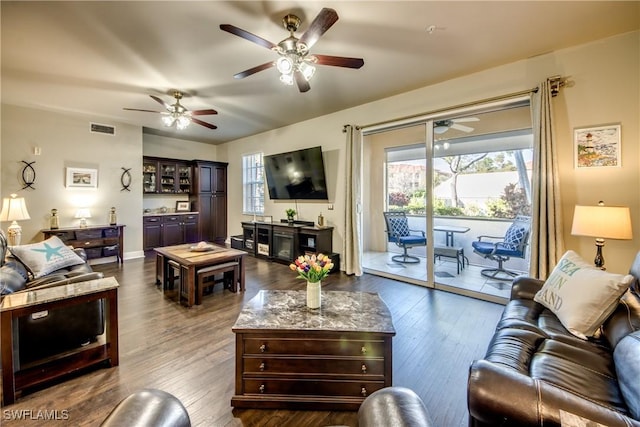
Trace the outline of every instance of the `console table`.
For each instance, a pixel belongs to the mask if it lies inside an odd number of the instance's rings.
[[[119,263],[123,263],[123,249],[124,229],[125,225],[98,225],[79,228],[75,227],[68,227],[56,229],[49,229],[41,230],[45,239],[55,235],[61,239],[65,244],[78,248],[84,248],[87,255],[87,259],[92,259],[104,257],[115,256]]]
[[[270,291],[262,290],[244,306],[232,330],[236,335],[236,371],[235,392],[230,405],[239,408],[278,408],[328,410],[357,410],[366,397],[374,391],[392,385],[392,338],[395,334],[390,311],[378,294],[341,291],[323,291],[321,308],[313,310],[306,307],[306,291]]]
[[[83,368],[106,361],[115,366],[119,365],[118,333],[117,289],[119,285],[115,278],[111,277],[28,291],[24,291],[4,296],[0,305],[0,327],[3,405],[14,403],[17,392],[76,371]],[[14,325],[18,318],[59,308],[93,301],[103,299],[106,303],[105,334],[95,343],[64,353],[57,357],[51,357],[22,366],[16,370],[17,363],[14,359]]]
[[[257,222],[242,222],[243,233],[242,237],[244,250],[258,257],[285,263],[291,263],[299,256],[308,253],[322,253],[331,257],[333,262],[336,266],[336,270],[339,270],[339,260],[338,255],[333,253],[332,242],[333,227],[318,227],[309,221],[295,221],[292,225],[285,221],[271,223],[255,221]]]

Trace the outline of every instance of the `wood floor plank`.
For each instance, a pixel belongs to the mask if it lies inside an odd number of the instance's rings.
[[[357,413],[349,411],[234,410],[229,404],[234,391],[235,337],[231,329],[242,306],[262,289],[304,289],[306,284],[292,273],[287,266],[247,257],[245,293],[234,294],[216,285],[212,294],[204,296],[202,305],[188,309],[166,298],[155,284],[155,259],[151,253],[144,259],[125,261],[124,265],[111,264],[97,265],[94,269],[116,277],[120,284],[118,299],[119,315],[120,365],[114,368],[93,369],[48,387],[25,394],[15,404],[3,407],[2,426],[43,426],[42,419],[12,420],[7,414],[55,410],[68,412],[68,420],[57,421],[55,425],[84,426],[98,425],[121,399],[140,388],[160,388],[177,396],[187,406],[193,426],[214,427],[283,427],[343,425],[357,427]],[[391,311],[397,334],[393,340],[393,385],[411,388],[423,398],[437,426],[467,426],[466,387],[468,367],[473,360],[483,356],[503,307],[499,305],[366,274],[361,277],[333,274],[323,281],[323,290],[347,290],[379,293]]]

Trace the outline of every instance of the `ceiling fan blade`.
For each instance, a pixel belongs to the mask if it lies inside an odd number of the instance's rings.
[[[221,30],[226,31],[237,36],[245,39],[268,49],[272,49],[278,46],[269,41],[247,31],[234,26],[229,24],[221,24],[220,27]]]
[[[211,115],[218,114],[216,110],[210,109],[206,109],[202,110],[197,110],[191,111],[191,115]]]
[[[132,111],[148,112],[155,113],[161,113],[161,112],[153,110],[140,109],[128,108],[123,108],[123,110]]]
[[[294,74],[295,80],[299,89],[300,92],[306,92],[310,90],[310,84],[304,76],[300,71],[296,71]]]
[[[274,66],[275,66],[275,62],[273,61],[271,62],[265,63],[238,73],[234,75],[234,78],[239,79],[240,79],[244,78],[261,71],[265,70]]]
[[[335,66],[358,69],[364,65],[364,60],[361,58],[355,58],[334,56],[314,54],[313,56],[316,58],[316,63],[322,65]]]
[[[192,122],[208,128],[211,129],[217,129],[217,126],[192,117],[191,120]]]
[[[471,132],[475,129],[474,128],[467,126],[455,123],[450,126],[450,127],[457,130],[465,132]]]
[[[163,101],[163,100],[156,96],[152,95],[149,96],[157,102],[164,106],[165,108],[169,110],[171,106]]]
[[[299,42],[303,43],[310,49],[318,40],[338,19],[338,13],[333,9],[327,8],[323,8],[320,12],[314,19],[306,31],[299,40]]]
[[[480,119],[476,117],[462,117],[464,118],[453,119],[451,120],[455,123],[472,122],[480,121]]]

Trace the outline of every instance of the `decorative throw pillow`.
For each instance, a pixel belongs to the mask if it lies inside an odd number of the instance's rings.
[[[399,236],[405,236],[409,235],[408,221],[404,218],[390,218],[390,222],[392,230],[392,232]]]
[[[595,334],[603,323],[615,309],[622,295],[634,280],[633,276],[610,273],[601,270],[584,261],[575,251],[567,251],[560,260],[541,289],[536,293],[534,300],[546,307],[556,315],[565,328],[575,336],[584,339]]]
[[[521,243],[525,236],[526,230],[525,228],[514,224],[512,224],[507,231],[503,243],[504,247],[510,250],[518,250]]]
[[[33,244],[8,247],[13,256],[26,266],[35,280],[59,269],[84,263],[84,260],[68,247],[57,236],[53,236],[45,241]]]

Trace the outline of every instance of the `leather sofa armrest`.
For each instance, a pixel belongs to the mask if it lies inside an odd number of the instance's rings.
[[[511,300],[518,299],[528,299],[532,300],[537,292],[541,289],[545,282],[541,280],[530,277],[524,276],[519,276],[514,279],[511,290]]]
[[[75,275],[68,277],[64,275],[55,275],[43,277],[44,280],[37,280],[29,282],[27,289],[29,291],[35,290],[70,284],[73,283],[98,279],[103,278],[103,273],[99,272],[90,272],[92,273],[87,273]]]
[[[477,360],[471,365],[468,382],[468,406],[470,419],[488,425],[529,426],[561,426],[560,411],[564,411],[610,427],[626,427],[633,426],[640,427],[640,422],[615,411],[594,403],[580,396],[567,392],[548,383],[533,379],[514,370],[486,360]]]

